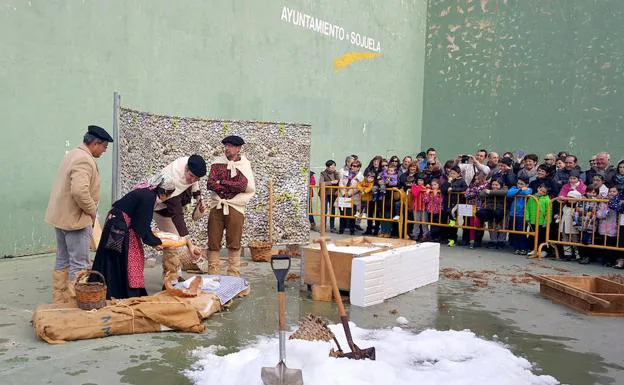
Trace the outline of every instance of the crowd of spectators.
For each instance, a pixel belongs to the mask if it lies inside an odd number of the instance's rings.
[[[396,192],[401,189],[408,195],[409,219],[428,223],[410,224],[407,232],[413,240],[443,242],[450,246],[482,247],[486,228],[489,234],[488,248],[505,249],[510,246],[516,254],[525,255],[535,252],[532,237],[522,234],[508,234],[499,230],[512,229],[520,232],[538,226],[540,244],[546,240],[546,224],[551,223],[549,237],[580,245],[556,245],[563,259],[586,264],[595,261],[620,269],[624,268],[624,224],[620,214],[624,213],[624,159],[612,164],[609,153],[601,152],[591,157],[587,166],[580,165],[576,156],[567,152],[549,153],[540,158],[537,154],[514,154],[506,151],[501,157],[498,153],[480,149],[474,155],[463,154],[441,163],[435,148],[430,148],[414,157],[404,156],[402,160],[396,154],[387,159],[379,154],[364,165],[357,155],[348,155],[339,169],[335,161],[328,160],[318,179],[311,173],[311,186],[324,181],[325,186],[339,186],[326,190],[326,213],[330,214],[329,227],[332,232],[392,237],[399,237],[397,221],[400,217],[401,194]],[[458,204],[472,204],[476,214],[465,219],[457,215]],[[460,239],[456,225],[459,221],[482,230],[464,229]],[[600,245],[623,249],[599,250],[588,245]],[[544,257],[554,256],[554,248],[546,247]],[[316,230],[315,218],[310,216],[311,229]],[[551,199],[559,197],[554,202],[549,216],[548,209]],[[334,215],[340,216],[337,228]],[[375,220],[374,218],[394,219],[390,220]],[[443,223],[449,226],[434,226]],[[532,195],[537,199],[526,199]]]

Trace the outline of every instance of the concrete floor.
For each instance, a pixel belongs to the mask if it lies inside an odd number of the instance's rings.
[[[512,284],[508,275],[521,275],[526,271],[538,273],[558,273],[553,268],[565,268],[571,274],[611,274],[617,271],[596,265],[582,266],[578,264],[552,261],[533,261],[505,252],[482,249],[450,248],[442,246],[441,267],[452,267],[461,270],[492,270],[498,273],[486,288],[474,288],[471,279],[454,280],[441,277],[439,282],[389,300],[382,304],[367,308],[349,308],[351,320],[360,326],[371,328],[387,328],[397,325],[396,318],[403,315],[410,321],[407,327],[415,332],[428,328],[445,329],[469,329],[486,339],[497,339],[506,344],[514,353],[534,362],[543,373],[553,375],[563,383],[576,385],[605,384],[624,384],[623,318],[586,316],[540,297],[538,284]],[[0,261],[0,364],[0,384],[107,384],[120,383],[157,385],[162,384],[189,384],[181,371],[190,368],[194,360],[190,353],[197,347],[221,345],[223,353],[235,351],[260,335],[275,334],[276,324],[275,281],[268,265],[250,262],[241,270],[252,284],[252,294],[236,302],[229,311],[215,315],[206,321],[209,331],[199,335],[170,332],[127,336],[115,336],[101,339],[71,342],[61,345],[49,345],[35,337],[30,321],[34,307],[51,299],[51,273],[54,255],[8,259]],[[332,303],[311,302],[308,292],[301,292],[298,282],[289,282],[287,286],[287,320],[293,328],[304,314],[310,312],[327,317],[334,322],[338,320],[336,307]],[[160,268],[147,269],[146,279],[148,292],[153,293],[160,288]],[[293,271],[299,273],[298,261],[294,261]]]

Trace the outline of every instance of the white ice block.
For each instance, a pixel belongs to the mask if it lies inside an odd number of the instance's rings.
[[[380,303],[387,299],[415,289],[437,281],[439,274],[439,263],[440,245],[436,243],[422,243],[414,245],[405,246],[379,252],[366,257],[359,257],[352,259],[350,301],[352,305],[364,307]]]

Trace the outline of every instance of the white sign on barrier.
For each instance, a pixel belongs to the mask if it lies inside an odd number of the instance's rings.
[[[351,208],[352,206],[352,198],[348,197],[339,197],[337,203],[338,207],[341,208]]]
[[[458,215],[460,216],[471,217],[473,216],[473,212],[474,206],[469,204],[459,204],[458,207]]]

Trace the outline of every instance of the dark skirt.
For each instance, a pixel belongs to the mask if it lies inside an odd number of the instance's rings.
[[[115,252],[105,247],[107,241],[111,232],[111,228],[115,223],[120,224],[119,220],[125,222],[124,214],[121,210],[113,208],[108,215],[102,231],[101,241],[98,247],[92,269],[98,271],[105,277],[107,288],[107,299],[120,299],[134,297],[144,296],[148,295],[145,288],[131,288],[129,283],[128,270],[128,256],[130,233],[134,231],[128,226],[128,232],[123,241],[121,252]],[[100,277],[91,274],[90,281],[99,281]]]

